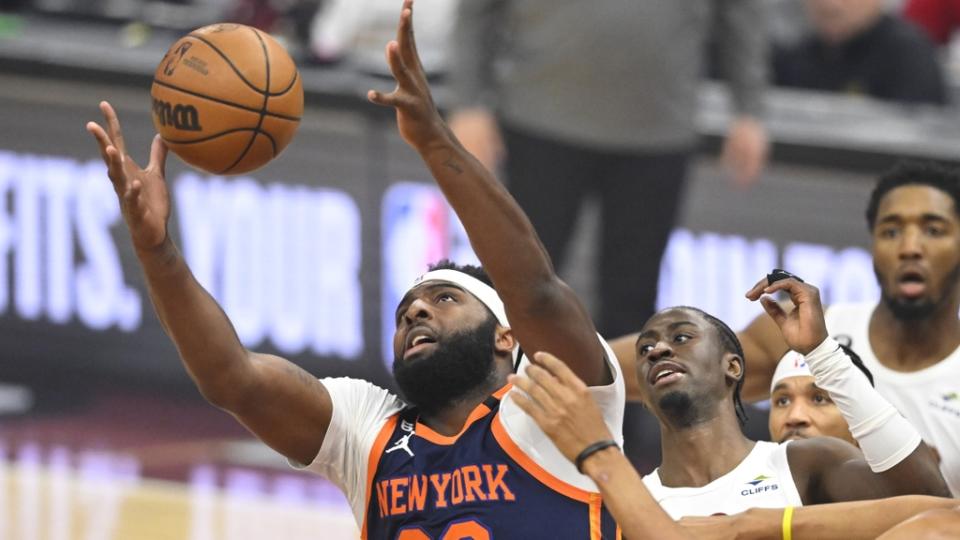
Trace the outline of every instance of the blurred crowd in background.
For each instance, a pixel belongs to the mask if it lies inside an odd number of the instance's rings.
[[[960,2],[955,0],[764,0],[766,28],[756,28],[768,36],[771,82],[776,85],[868,95],[886,100],[941,104],[956,102],[960,83]],[[282,37],[301,62],[325,64],[350,60],[363,68],[382,70],[382,46],[393,30],[396,2],[392,0],[2,0],[0,11],[17,14],[39,14],[125,21],[150,26],[188,30],[207,23],[227,20],[248,24]],[[422,0],[417,32],[426,67],[437,74],[446,71],[453,31],[458,0]],[[12,31],[9,21],[0,31]]]

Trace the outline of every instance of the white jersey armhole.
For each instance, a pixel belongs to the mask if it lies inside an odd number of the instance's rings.
[[[384,389],[362,380],[347,378],[325,378],[320,380],[329,393],[333,406],[331,420],[319,452],[312,462],[306,466],[287,460],[292,467],[310,471],[326,478],[339,487],[346,497],[358,526],[362,528],[367,502],[366,492],[369,472],[368,468],[370,453],[377,437],[389,418],[402,410],[404,404],[398,397]]]

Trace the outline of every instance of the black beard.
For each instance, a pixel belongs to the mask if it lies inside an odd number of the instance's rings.
[[[671,391],[661,397],[658,402],[659,409],[669,418],[671,425],[680,428],[688,428],[698,423],[698,414],[694,406],[693,398],[687,393],[680,391]]]
[[[487,383],[493,374],[495,329],[497,322],[492,316],[475,329],[453,334],[442,342],[437,344],[433,353],[428,356],[406,360],[395,356],[392,368],[394,377],[401,392],[408,403],[419,408],[423,414],[433,414],[456,402]]]
[[[931,316],[936,310],[938,303],[927,299],[919,299],[911,301],[907,301],[884,294],[883,301],[894,316],[898,320],[911,322],[924,320]]]
[[[882,300],[897,320],[908,322],[922,321],[930,317],[953,296],[960,277],[960,265],[956,265],[943,280],[947,287],[939,299],[920,298],[913,300],[902,300],[894,296],[890,296],[881,290]],[[878,270],[874,267],[875,274],[879,283],[884,283],[883,279]]]

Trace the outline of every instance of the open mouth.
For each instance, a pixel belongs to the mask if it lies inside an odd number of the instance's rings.
[[[436,344],[437,340],[434,334],[429,328],[424,327],[420,327],[413,330],[407,335],[406,346],[404,353],[404,358],[407,358]]]
[[[672,362],[664,361],[660,361],[653,367],[648,375],[648,381],[651,386],[656,387],[670,384],[679,380],[685,376],[686,371],[680,366]]]
[[[925,277],[920,271],[914,270],[909,270],[900,274],[897,279],[897,290],[899,296],[910,298],[916,298],[922,296],[926,291],[927,285]]]

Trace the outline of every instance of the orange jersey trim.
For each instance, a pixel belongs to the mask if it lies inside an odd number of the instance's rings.
[[[567,483],[548,472],[530,458],[512,439],[506,431],[500,420],[499,412],[492,420],[491,426],[494,437],[503,450],[527,472],[549,488],[570,498],[588,504],[594,503],[594,496],[599,501],[600,497],[597,493],[584,490]],[[591,507],[591,519],[593,510]]]
[[[448,446],[454,444],[471,425],[491,412],[487,406],[481,403],[471,412],[460,431],[457,434],[450,436],[441,435],[418,421],[415,430],[415,435],[433,443],[439,445]],[[511,384],[506,384],[491,395],[500,400],[512,386]]]
[[[369,510],[369,505],[374,487],[374,482],[379,462],[391,435],[392,435],[399,420],[400,412],[390,417],[381,429],[374,442],[368,458],[367,488],[365,500],[364,515],[363,524],[361,534],[361,539],[367,539],[367,526]]]
[[[590,540],[602,540],[602,515],[601,511],[602,507],[602,500],[600,494],[594,493],[590,493],[589,512],[590,534]]]

